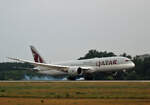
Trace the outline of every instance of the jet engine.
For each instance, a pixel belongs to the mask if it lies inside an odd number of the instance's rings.
[[[83,75],[83,69],[79,67],[72,67],[68,70],[68,74],[71,76],[79,76]]]

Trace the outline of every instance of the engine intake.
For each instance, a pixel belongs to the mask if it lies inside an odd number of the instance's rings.
[[[79,67],[71,67],[68,71],[69,75],[74,76],[79,76],[83,75],[83,69]]]

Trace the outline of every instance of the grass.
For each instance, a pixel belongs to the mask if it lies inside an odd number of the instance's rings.
[[[150,83],[145,82],[129,82],[131,83],[123,82],[80,82],[59,82],[61,83],[55,82],[49,82],[41,83],[33,82],[35,83],[25,82],[19,82],[13,83],[5,82],[1,82],[0,85],[0,105],[149,105],[150,103]]]
[[[136,82],[127,83],[127,82],[83,82],[84,83],[76,82],[59,82],[61,83],[55,82],[49,82],[39,83],[35,82],[35,83],[24,82],[24,83],[17,82],[15,83],[0,83],[0,97],[7,97],[34,98],[64,98],[62,99],[67,98],[73,99],[71,98],[78,99],[96,99],[94,98],[101,99],[145,99],[150,99],[150,83]]]

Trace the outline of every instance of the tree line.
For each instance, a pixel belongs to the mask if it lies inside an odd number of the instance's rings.
[[[7,62],[3,63],[0,63],[0,80],[23,80],[25,75],[29,75],[32,76],[37,74],[37,73],[30,70],[31,68],[32,70],[33,66],[27,63],[23,63],[11,62]]]

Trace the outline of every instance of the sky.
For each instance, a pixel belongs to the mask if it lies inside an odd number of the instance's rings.
[[[109,51],[119,55],[125,52],[133,56],[143,54],[150,53],[150,0],[0,0],[0,62],[5,62],[9,61],[4,57],[15,57],[23,59],[32,60],[32,55],[29,46],[34,45],[38,49],[42,56],[49,62],[53,62],[60,61],[77,59],[83,56],[91,49],[95,49],[99,51]]]

